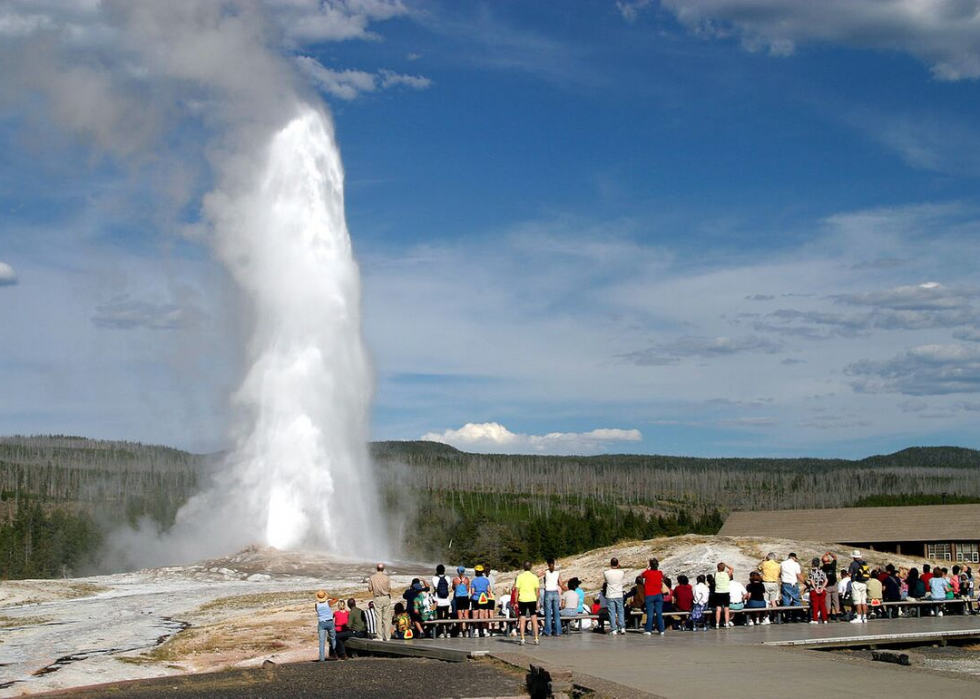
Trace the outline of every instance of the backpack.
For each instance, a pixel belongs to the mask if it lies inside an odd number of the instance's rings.
[[[448,599],[450,595],[450,589],[449,582],[446,576],[444,575],[439,577],[436,592],[438,599]]]
[[[857,582],[865,582],[869,580],[871,576],[871,572],[870,568],[867,563],[862,561],[861,565],[854,575],[854,580]]]

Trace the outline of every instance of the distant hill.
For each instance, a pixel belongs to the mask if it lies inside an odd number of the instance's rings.
[[[440,443],[421,441],[385,441],[370,444],[395,538],[404,539],[411,555],[442,556],[463,550],[486,561],[511,566],[526,558],[569,554],[609,544],[620,539],[691,533],[714,533],[730,509],[784,509],[895,503],[933,503],[947,492],[959,502],[980,499],[980,451],[955,447],[918,447],[857,460],[802,458],[702,458],[656,455],[552,456],[471,454]],[[208,479],[209,471],[222,455],[200,455],[162,446],[57,435],[0,437],[0,577],[57,576],[92,569],[102,536],[112,528],[147,517],[165,529],[172,525],[177,511]]]

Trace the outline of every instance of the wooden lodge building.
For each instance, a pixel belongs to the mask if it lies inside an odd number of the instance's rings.
[[[730,514],[718,535],[725,536],[777,537],[797,540],[834,542],[845,545],[952,562],[980,563],[980,504],[918,506],[736,512]]]

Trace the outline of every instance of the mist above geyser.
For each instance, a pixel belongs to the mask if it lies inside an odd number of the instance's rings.
[[[244,379],[231,397],[234,412],[229,453],[204,490],[184,505],[168,533],[121,531],[110,542],[133,564],[148,565],[222,555],[256,542],[286,549],[315,548],[346,555],[371,556],[383,554],[383,529],[377,487],[367,447],[372,375],[361,335],[360,279],[345,221],[343,168],[331,120],[324,105],[298,74],[287,32],[272,13],[280,4],[239,1],[209,3],[109,2],[86,4],[25,26],[24,33],[0,46],[7,67],[2,86],[33,95],[22,109],[44,109],[44,118],[127,167],[129,173],[157,186],[161,207],[199,212],[183,230],[214,252],[243,296],[247,328]],[[195,176],[210,192],[186,186]],[[200,139],[188,147],[188,133]]]

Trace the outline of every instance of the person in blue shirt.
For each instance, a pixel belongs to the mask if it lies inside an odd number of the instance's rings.
[[[326,660],[325,651],[325,642],[329,636],[329,644],[332,655],[335,651],[336,643],[336,637],[334,616],[326,590],[318,590],[316,594],[315,610],[317,614],[318,624],[319,648],[319,661],[322,662]]]

